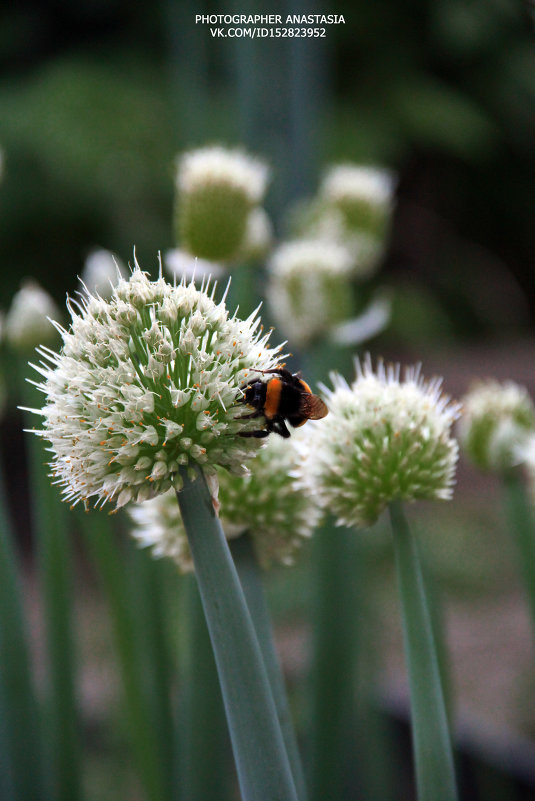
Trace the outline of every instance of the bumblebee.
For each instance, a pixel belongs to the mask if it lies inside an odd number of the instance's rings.
[[[250,414],[242,415],[241,419],[250,419],[263,416],[265,420],[265,427],[257,430],[241,432],[241,436],[248,437],[263,438],[274,432],[285,438],[290,438],[290,432],[287,427],[286,421],[294,428],[301,426],[309,419],[320,419],[326,416],[328,412],[327,406],[318,396],[314,395],[306,382],[300,378],[298,374],[294,374],[282,367],[258,372],[274,376],[265,381],[255,378],[242,387],[244,394],[242,401],[254,410]]]

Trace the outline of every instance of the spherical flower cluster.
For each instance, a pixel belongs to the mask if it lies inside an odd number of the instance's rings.
[[[86,259],[82,273],[82,281],[91,293],[97,294],[105,299],[111,296],[113,288],[121,277],[125,277],[126,273],[125,269],[121,262],[109,251],[105,249],[98,249],[92,251]]]
[[[332,167],[325,175],[320,188],[320,198],[328,205],[337,209],[342,213],[349,228],[367,231],[373,235],[382,235],[392,208],[394,185],[392,175],[386,170],[374,167],[357,165],[348,163]]]
[[[479,469],[487,471],[506,471],[518,463],[520,450],[530,434],[535,431],[535,407],[526,388],[511,381],[502,383],[491,379],[475,383],[462,400],[463,413],[458,425],[458,434],[461,445],[471,460]]]
[[[273,316],[291,342],[301,346],[326,333],[337,323],[347,318],[352,310],[351,288],[348,283],[354,263],[351,252],[344,246],[332,241],[310,239],[291,242],[281,245],[274,253],[269,263],[269,274],[268,297]]]
[[[296,434],[289,441],[273,435],[249,464],[250,471],[242,476],[236,476],[218,468],[220,515],[225,534],[229,539],[248,531],[252,534],[260,564],[266,568],[275,562],[291,564],[297,551],[305,539],[309,537],[318,521],[319,511],[308,492],[292,477],[299,460],[296,448]],[[184,572],[192,569],[191,555],[182,523],[175,493],[171,491],[144,503],[133,505],[128,509],[136,525],[132,533],[142,546],[151,547],[155,556],[167,556],[173,559]]]
[[[50,319],[58,319],[59,311],[52,297],[33,279],[28,279],[23,282],[20,290],[15,294],[5,320],[5,336],[11,346],[18,350],[25,351],[35,348],[39,344],[50,344],[56,339],[57,333]]]
[[[192,151],[181,156],[178,162],[177,179],[176,222],[177,234],[182,246],[193,256],[215,261],[232,259],[239,249],[246,235],[249,216],[254,207],[261,202],[267,184],[267,168],[261,161],[252,158],[239,150],[231,150],[215,146]]]
[[[341,376],[333,375],[334,390],[324,389],[330,415],[315,425],[307,441],[301,478],[317,497],[321,505],[333,513],[339,525],[364,527],[373,524],[388,503],[395,500],[447,499],[451,497],[458,451],[457,442],[450,436],[450,429],[459,412],[459,406],[441,394],[441,379],[426,381],[420,376],[419,367],[407,368],[401,382],[399,365],[386,367],[380,362],[375,373],[368,356],[363,364],[356,363],[357,377],[350,386]]]
[[[217,305],[207,286],[197,289],[193,283],[172,286],[162,278],[152,282],[137,266],[128,280],[121,279],[108,301],[85,293],[80,303],[68,302],[73,321],[68,331],[62,329],[63,345],[59,355],[46,348],[38,350],[43,359],[36,368],[45,378],[38,387],[46,394],[42,430],[36,432],[51,442],[53,475],[62,487],[65,499],[74,503],[94,497],[99,504],[113,500],[118,508],[132,500],[142,501],[179,484],[180,467],[200,465],[210,474],[218,464],[237,472],[260,445],[256,439],[240,437],[240,433],[257,425],[257,421],[240,419],[244,409],[238,402],[243,395],[241,388],[254,372],[275,367],[279,350],[267,347],[268,335],[263,335],[255,312],[245,322],[229,315],[223,300]]]

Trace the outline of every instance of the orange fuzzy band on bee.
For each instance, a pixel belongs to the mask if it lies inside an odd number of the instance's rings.
[[[277,415],[279,407],[282,390],[282,381],[278,378],[271,378],[266,386],[266,397],[263,412],[266,419],[271,419]]]

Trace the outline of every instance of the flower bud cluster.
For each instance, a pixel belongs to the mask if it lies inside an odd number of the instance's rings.
[[[352,299],[348,280],[354,265],[351,253],[345,246],[329,240],[302,239],[282,244],[274,253],[269,263],[270,282],[267,291],[271,310],[276,322],[292,342],[299,346],[305,345],[316,337],[324,335],[351,313]]]
[[[357,375],[351,386],[339,375],[333,375],[334,390],[324,388],[329,415],[315,425],[307,441],[301,477],[322,505],[333,513],[340,525],[368,526],[373,523],[387,504],[393,500],[446,499],[451,498],[458,447],[449,430],[459,413],[459,406],[440,393],[441,380],[423,381],[418,367],[406,369],[404,380],[400,380],[399,366],[384,367],[380,362],[375,373],[368,357],[363,364],[356,363]]]
[[[253,539],[261,566],[268,567],[273,563],[291,564],[297,551],[305,539],[309,537],[318,521],[319,511],[307,491],[293,476],[299,460],[295,435],[289,441],[272,435],[249,464],[249,472],[240,477],[218,468],[220,513],[222,525],[228,539],[249,531]],[[151,547],[155,556],[169,556],[176,562],[182,572],[192,570],[192,561],[175,494],[172,490],[142,504],[134,504],[128,509],[135,524],[132,534],[142,546]]]
[[[392,175],[386,170],[375,167],[358,165],[348,163],[331,167],[325,175],[319,191],[320,198],[328,207],[338,210],[343,216],[346,226],[351,230],[363,231],[375,237],[383,238],[392,211],[393,191],[394,187]]]
[[[267,168],[260,160],[252,158],[239,150],[231,150],[216,146],[191,151],[182,155],[178,161],[177,178],[176,222],[177,236],[183,248],[189,253],[200,258],[215,261],[232,259],[246,242],[250,217],[262,200],[267,182]]]
[[[528,438],[535,430],[535,406],[526,388],[511,381],[501,383],[495,380],[490,380],[476,382],[462,400],[463,413],[458,425],[458,434],[461,445],[473,463],[481,470],[503,472],[518,464],[521,459],[521,449]]]
[[[131,500],[142,501],[179,485],[179,468],[201,465],[207,473],[213,473],[217,464],[238,473],[260,445],[256,439],[240,437],[240,432],[257,426],[257,421],[240,419],[244,408],[237,403],[243,395],[241,388],[250,378],[250,373],[276,367],[279,349],[270,349],[255,312],[245,321],[230,317],[223,301],[216,303],[207,286],[197,289],[193,283],[172,286],[162,278],[152,282],[137,266],[128,280],[120,279],[109,301],[86,293],[79,302],[67,302],[73,320],[69,330],[60,329],[64,343],[59,355],[45,348],[38,350],[43,360],[35,367],[45,379],[38,385],[46,397],[40,434],[51,443],[53,476],[62,487],[65,500],[75,503],[93,498],[100,504],[113,500],[118,508]]]

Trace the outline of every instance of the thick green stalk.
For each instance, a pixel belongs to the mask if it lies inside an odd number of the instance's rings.
[[[419,801],[455,801],[457,796],[452,748],[435,644],[416,542],[412,536],[400,502],[391,502],[390,512],[402,613],[404,644],[408,670],[411,699],[412,737],[417,788]]]
[[[42,801],[45,797],[42,768],[42,758],[39,736],[40,723],[38,706],[31,673],[31,664],[18,568],[13,546],[13,538],[3,490],[4,485],[0,474],[0,716],[0,737],[1,763],[0,788],[1,798],[7,801]]]
[[[211,498],[203,475],[200,471],[194,481],[183,471],[184,484],[177,496],[195,567],[196,574],[216,662],[243,801],[298,801],[270,687],[255,632],[235,567],[220,523],[214,511]]]
[[[224,801],[232,796],[230,781],[231,772],[230,745],[214,657],[203,609],[195,579],[191,576],[187,578],[187,591],[186,605],[188,646],[183,695],[179,710],[181,755],[180,768],[182,798],[186,801]],[[208,761],[211,769],[206,769]]]
[[[503,479],[505,498],[505,504],[512,534],[516,541],[520,567],[530,611],[533,630],[535,635],[535,520],[520,472],[513,470],[504,475]]]
[[[152,801],[161,801],[167,797],[167,784],[162,756],[158,749],[158,739],[153,730],[153,721],[147,696],[139,650],[139,633],[136,627],[133,597],[126,580],[124,559],[115,540],[116,533],[107,515],[92,512],[82,517],[82,525],[92,557],[96,565],[108,601],[119,662],[124,694],[126,717],[137,769],[148,798]]]
[[[247,533],[230,541],[230,547],[255,629],[267,672],[285,744],[289,759],[299,801],[305,801],[307,796],[303,769],[289,707],[287,694],[275,645],[270,616],[263,587],[261,571],[251,537]]]
[[[341,798],[348,748],[348,738],[353,715],[353,695],[355,688],[355,663],[358,617],[356,602],[356,562],[353,551],[355,534],[335,526],[331,519],[316,533],[313,541],[314,589],[314,606],[312,610],[312,657],[310,733],[310,793],[312,801],[324,801],[328,798]]]

